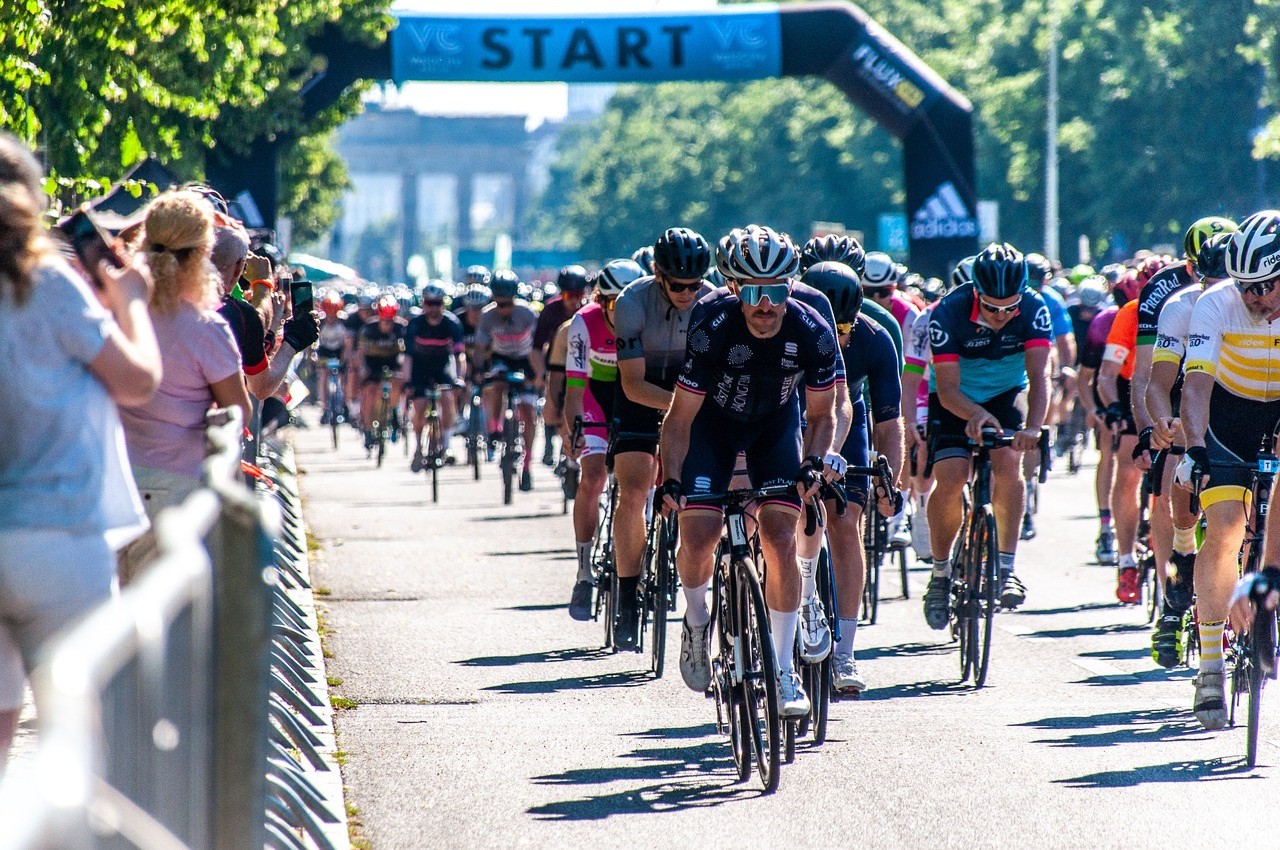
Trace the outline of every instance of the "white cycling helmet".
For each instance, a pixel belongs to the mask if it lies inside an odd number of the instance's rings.
[[[866,256],[865,272],[863,276],[863,285],[869,287],[887,287],[896,283],[898,279],[898,267],[887,253],[879,252],[869,252]]]
[[[463,306],[467,308],[476,309],[482,308],[489,303],[492,297],[491,290],[487,286],[480,284],[473,284],[468,286],[461,294],[459,298]]]
[[[1226,257],[1226,270],[1231,277],[1246,284],[1269,280],[1280,275],[1280,211],[1265,210],[1247,217],[1241,224],[1239,230],[1231,235]]]
[[[447,293],[443,287],[433,281],[424,286],[420,293],[420,298],[422,302],[431,301],[443,301],[446,297]]]
[[[733,231],[720,243],[717,255],[717,267],[727,276],[738,280],[749,279],[784,279],[793,277],[798,271],[800,259],[799,253],[789,237],[768,227],[752,224],[739,231]]]
[[[615,259],[607,263],[596,276],[595,281],[596,290],[600,295],[616,297],[631,283],[637,279],[647,275],[639,263],[629,259]]]
[[[1078,286],[1075,294],[1081,306],[1090,309],[1101,309],[1108,296],[1108,285],[1106,279],[1100,275],[1092,275],[1083,279]]]
[[[972,275],[973,265],[977,255],[962,258],[956,265],[951,274],[951,284],[953,288],[959,287],[968,284],[972,282]]]

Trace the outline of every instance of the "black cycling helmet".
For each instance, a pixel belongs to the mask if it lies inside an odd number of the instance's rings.
[[[556,284],[560,291],[580,292],[585,290],[588,286],[587,272],[583,266],[576,264],[564,266],[558,273]]]
[[[651,246],[643,246],[635,251],[631,257],[633,261],[640,265],[646,274],[653,274],[653,268],[654,248]]]
[[[500,270],[492,275],[491,291],[494,298],[516,298],[520,288],[521,282],[518,275],[514,271],[508,270]]]
[[[1227,251],[1231,241],[1231,232],[1219,232],[1209,237],[1200,244],[1195,262],[1196,269],[1202,277],[1218,280],[1228,278],[1226,263]]]
[[[972,274],[975,287],[981,293],[989,297],[999,299],[1010,298],[1020,293],[1026,285],[1028,276],[1027,263],[1022,254],[1009,243],[991,243],[974,260]]]
[[[668,228],[656,242],[653,248],[652,264],[654,269],[674,278],[691,279],[704,277],[710,266],[712,256],[710,246],[703,236],[690,229],[682,227]]]
[[[1033,285],[1038,287],[1043,281],[1051,275],[1053,269],[1052,264],[1046,257],[1037,253],[1027,254],[1025,258],[1029,282]]]
[[[482,265],[472,265],[466,269],[463,282],[467,285],[489,285],[491,281],[492,277],[489,269]]]
[[[848,265],[833,261],[823,261],[812,266],[801,275],[800,281],[823,293],[831,304],[836,324],[849,324],[855,320],[859,312],[863,299],[862,285],[859,276]]]
[[[800,269],[803,271],[821,262],[835,262],[844,264],[853,270],[860,278],[865,271],[865,252],[863,246],[853,236],[828,234],[830,235],[811,238],[804,246],[801,255]]]

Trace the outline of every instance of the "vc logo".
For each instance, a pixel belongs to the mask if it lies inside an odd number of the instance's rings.
[[[456,54],[462,51],[463,47],[459,39],[460,27],[453,25],[423,24],[411,24],[410,29],[415,45],[420,53],[431,55],[449,55]]]
[[[761,49],[767,44],[767,39],[764,34],[760,23],[734,20],[712,20],[712,27],[721,48],[725,50],[743,50],[747,51]]]

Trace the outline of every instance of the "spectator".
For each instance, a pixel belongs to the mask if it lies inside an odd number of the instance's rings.
[[[89,275],[97,291],[56,254],[41,223],[44,207],[41,172],[32,154],[15,137],[0,133],[0,399],[0,603],[0,765],[7,758],[22,702],[25,673],[33,668],[44,642],[110,597],[114,572],[113,549],[142,532],[147,521],[126,465],[121,428],[115,403],[144,404],[161,380],[161,359],[146,308],[152,282],[144,259],[117,270],[103,263]]]
[[[219,407],[240,406],[247,422],[251,407],[245,385],[240,355],[227,322],[214,310],[218,303],[217,278],[209,257],[213,244],[213,212],[198,194],[184,190],[167,192],[155,200],[148,210],[142,247],[156,283],[150,310],[163,357],[164,377],[150,402],[122,408],[130,460],[149,515],[180,502],[200,485],[205,451],[205,415],[215,402]],[[131,547],[122,563],[122,579],[129,579],[152,548],[140,542]]]

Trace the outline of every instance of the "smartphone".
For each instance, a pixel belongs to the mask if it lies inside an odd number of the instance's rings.
[[[86,268],[91,274],[96,271],[99,261],[104,260],[116,269],[124,267],[124,262],[111,246],[111,236],[95,223],[87,212],[82,207],[58,225],[58,228],[68,240]]]
[[[311,312],[314,308],[312,285],[306,278],[293,280],[290,287],[293,316],[299,316]]]

